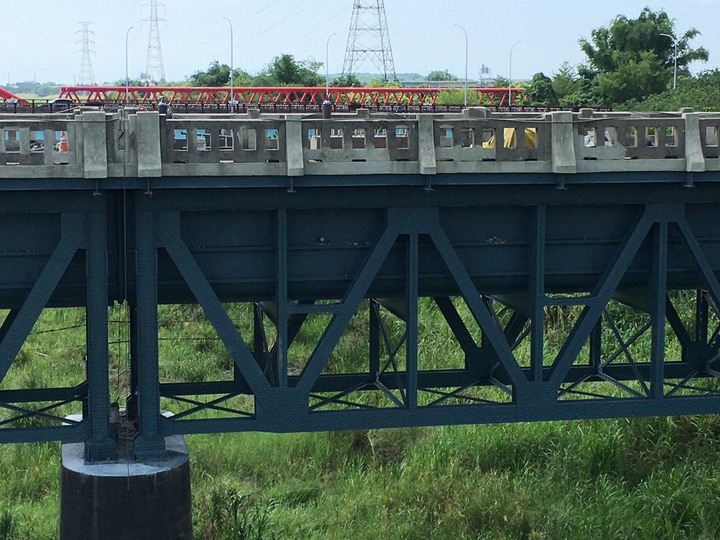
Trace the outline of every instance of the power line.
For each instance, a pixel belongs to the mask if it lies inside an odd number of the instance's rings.
[[[158,16],[158,6],[166,7],[157,0],[151,0],[150,4],[144,4],[150,7],[150,14],[149,18],[143,19],[143,22],[150,22],[150,27],[147,52],[145,75],[145,79],[155,82],[165,82],[165,74],[159,30],[159,21],[167,22]]]
[[[75,42],[81,45],[81,50],[76,52],[82,52],[80,72],[78,82],[79,85],[95,85],[95,81],[93,69],[91,61],[91,56],[95,52],[90,47],[95,45],[95,41],[91,39],[94,35],[93,31],[89,30],[89,26],[92,22],[78,22],[82,28],[75,33],[81,35],[81,39]]]
[[[343,70],[343,75],[350,75],[359,71],[360,67],[369,59],[386,80],[397,80],[383,0],[355,0],[347,44]]]

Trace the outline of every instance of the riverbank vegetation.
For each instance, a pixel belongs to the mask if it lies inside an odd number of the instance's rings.
[[[720,476],[715,472],[720,446],[720,428],[716,416],[596,420],[519,424],[348,431],[280,435],[256,433],[186,436],[191,459],[195,538],[219,540],[249,538],[417,538],[720,538]],[[59,444],[55,443],[0,445],[0,479],[4,494],[0,507],[0,539],[48,539],[58,537]],[[84,311],[76,309],[46,310],[5,382],[27,387],[72,382],[83,359]],[[161,358],[178,377],[206,376],[222,369],[228,357],[198,307],[168,306],[161,308]],[[111,350],[113,393],[126,392],[122,339]],[[420,327],[434,336],[439,356],[456,354],[434,320],[425,319]],[[113,338],[121,338],[122,310],[113,310]]]

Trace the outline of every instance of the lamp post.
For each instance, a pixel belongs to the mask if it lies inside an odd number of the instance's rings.
[[[516,45],[517,45],[523,42],[521,40],[515,42],[511,47],[510,51],[509,74],[508,93],[508,97],[509,103],[508,104],[511,108],[512,104],[512,61],[513,51]]]
[[[126,31],[125,48],[125,106],[128,106],[129,82],[128,55],[128,43],[129,33],[133,28],[132,26]]]
[[[674,36],[669,34],[661,33],[660,36],[668,37],[672,40],[674,49],[674,53],[673,55],[674,59],[673,80],[673,90],[675,90],[677,85],[677,48],[678,40]]]
[[[468,88],[467,84],[468,80],[468,36],[466,31],[464,27],[460,25],[456,24],[453,26],[460,28],[463,32],[465,36],[465,63],[464,86],[464,108],[467,108],[468,98]]]
[[[326,60],[325,64],[326,70],[326,92],[325,96],[326,100],[329,100],[329,44],[332,37],[336,35],[336,32],[327,37],[326,46]]]
[[[226,17],[222,17],[228,22],[230,29],[230,101],[230,112],[234,114],[234,52],[233,31],[233,27],[231,21]]]

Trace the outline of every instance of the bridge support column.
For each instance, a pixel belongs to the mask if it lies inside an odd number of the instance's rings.
[[[83,443],[64,444],[62,448],[60,519],[60,540],[118,540],[131,538],[135,540],[161,540],[192,539],[191,498],[188,454],[182,436],[166,437],[167,451],[160,457],[142,460],[89,463],[84,460]]]

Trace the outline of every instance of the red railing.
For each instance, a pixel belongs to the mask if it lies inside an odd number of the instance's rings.
[[[353,103],[369,105],[391,105],[395,104],[416,105],[436,105],[439,94],[449,90],[445,88],[421,88],[330,87],[329,98],[334,105]],[[158,103],[161,98],[167,103],[227,103],[230,98],[230,87],[177,87],[155,86],[129,86],[127,94],[127,101],[134,103]],[[276,104],[310,103],[321,104],[325,98],[325,87],[236,87],[234,91],[234,100],[238,105],[261,104]],[[120,104],[126,101],[126,87],[122,86],[62,86],[59,97],[73,100],[78,103]],[[504,105],[508,92],[507,88],[473,88],[468,88],[469,105]],[[513,88],[513,94],[519,97],[525,92],[524,88]]]

